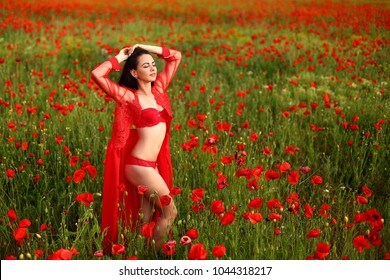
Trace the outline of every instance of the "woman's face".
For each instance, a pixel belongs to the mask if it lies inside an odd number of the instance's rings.
[[[138,80],[146,82],[154,82],[156,79],[157,73],[157,69],[156,64],[152,56],[148,54],[144,54],[140,56],[139,55],[137,69],[131,73]]]

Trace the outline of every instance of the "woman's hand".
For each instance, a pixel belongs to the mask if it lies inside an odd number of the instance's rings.
[[[135,49],[139,47],[144,49],[150,52],[158,55],[162,55],[162,48],[157,46],[153,46],[140,44],[136,44],[130,47],[126,47],[121,50],[120,51],[115,57],[116,57],[119,63],[123,62],[124,61],[132,54]]]
[[[136,44],[131,47],[131,50],[130,55],[134,50],[134,49],[139,47],[140,48],[144,49],[149,52],[153,54],[160,55],[162,54],[162,48],[158,46],[147,45],[141,44]]]
[[[120,63],[124,61],[130,56],[133,51],[133,47],[127,47],[125,48],[124,48],[115,56],[119,63]]]

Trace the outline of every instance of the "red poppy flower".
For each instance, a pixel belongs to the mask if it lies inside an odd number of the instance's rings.
[[[161,207],[165,207],[169,205],[171,203],[172,199],[169,195],[162,195],[161,197],[160,195],[159,202],[160,200]]]
[[[287,199],[286,198],[286,202],[288,205],[288,209],[291,213],[292,211],[294,215],[296,215],[300,209],[300,204],[299,195],[296,193],[291,193]]]
[[[207,258],[207,251],[204,246],[203,244],[199,243],[197,244],[193,244],[190,249],[188,255],[188,259],[191,260],[206,260]]]
[[[222,164],[224,165],[231,164],[233,162],[234,158],[234,156],[222,156],[221,161]]]
[[[226,226],[230,224],[234,221],[235,217],[235,213],[232,211],[228,211],[230,212],[225,213],[222,218],[221,221],[222,225]]]
[[[322,184],[323,180],[321,176],[315,175],[314,175],[311,180],[310,182],[314,185],[318,185]]]
[[[35,251],[34,255],[36,258],[40,258],[44,255],[44,251],[40,249],[38,249],[36,250]]]
[[[300,172],[306,174],[310,172],[311,171],[310,167],[306,166],[301,166],[299,169]]]
[[[15,229],[13,232],[14,239],[17,241],[21,241],[27,237],[27,229],[25,228],[18,228],[19,229]]]
[[[240,168],[240,170],[239,168],[235,174],[235,178],[236,176],[237,178],[245,176],[247,180],[251,177],[251,169],[247,168]]]
[[[267,181],[280,178],[280,173],[273,170],[267,170],[265,173],[265,178]]]
[[[191,244],[192,240],[189,236],[184,235],[184,236],[181,237],[180,242],[181,245],[187,245]]]
[[[263,170],[264,170],[264,167],[261,165],[260,165],[250,170],[250,176],[254,177],[254,180],[259,180]]]
[[[262,151],[263,155],[272,155],[272,151],[269,147],[265,147]]]
[[[380,232],[381,231],[373,229],[375,230],[370,230],[368,237],[370,243],[375,246],[380,246],[382,245],[382,241],[380,237]]]
[[[255,180],[251,180],[247,182],[247,186],[248,190],[255,191],[253,190],[258,190],[259,188],[257,181],[254,179]]]
[[[360,252],[358,253],[362,253],[363,249],[370,249],[370,244],[367,238],[363,235],[357,235],[353,240],[353,246]]]
[[[85,175],[85,174],[84,170],[80,169],[79,169],[75,171],[73,175],[73,179],[75,183],[79,183],[84,179]]]
[[[210,170],[214,170],[217,165],[215,162],[211,162],[213,163],[210,163],[208,169]]]
[[[121,244],[115,244],[112,246],[112,250],[111,250],[113,255],[119,255],[124,253],[125,251],[125,246]]]
[[[248,204],[248,207],[251,209],[257,209],[261,207],[263,200],[262,198],[256,198],[252,199]]]
[[[14,209],[10,209],[7,213],[7,215],[9,219],[14,221],[17,220],[17,216],[15,211]]]
[[[357,204],[368,204],[368,199],[366,197],[360,196],[356,196],[356,200]]]
[[[288,162],[285,162],[281,164],[278,166],[278,168],[282,173],[288,172],[286,171],[290,170],[291,166]]]
[[[182,191],[180,187],[174,186],[173,186],[170,191],[169,195],[172,197],[176,197],[174,196],[181,194]]]
[[[61,144],[59,143],[63,142],[63,138],[62,135],[60,135],[56,137],[55,140],[57,144]]]
[[[317,243],[317,248],[314,255],[316,259],[325,259],[329,254],[330,249],[330,245],[326,243],[322,242],[318,242],[320,243]]]
[[[43,231],[47,229],[48,228],[47,224],[41,224],[40,227],[40,231]]]
[[[313,216],[314,212],[314,207],[312,207],[308,204],[306,204],[308,203],[304,204],[305,216],[306,217],[310,219]]]
[[[354,217],[354,221],[357,223],[365,222],[366,221],[366,217],[364,213],[357,213]]]
[[[77,156],[71,156],[69,160],[69,165],[74,166],[76,165],[79,160],[79,157]]]
[[[217,184],[217,188],[218,190],[222,190],[223,189],[229,185],[227,181],[226,175],[222,174],[220,174],[218,175]]]
[[[223,201],[221,200],[215,200],[211,203],[210,207],[213,213],[217,215],[222,214],[225,210],[225,206],[224,208]]]
[[[255,142],[258,138],[258,133],[254,132],[251,132],[250,137],[250,139],[248,139],[252,142]]]
[[[197,203],[193,205],[192,204],[191,209],[196,213],[198,213],[203,211],[207,208],[206,207],[204,203]]]
[[[274,235],[280,235],[282,232],[280,228],[275,228],[274,231]]]
[[[299,181],[299,172],[297,171],[291,171],[287,177],[288,180],[291,185],[296,185]]]
[[[186,235],[192,239],[193,240],[197,238],[199,234],[198,235],[198,230],[194,228],[187,230]]]
[[[103,250],[98,250],[94,252],[94,256],[97,257],[103,257],[104,255],[104,254]]]
[[[326,204],[321,205],[320,210],[319,208],[319,213],[323,218],[327,218],[329,217],[330,205],[325,203]]]
[[[274,212],[270,213],[269,213],[267,217],[267,220],[270,221],[276,221],[281,220],[283,216],[281,214]]]
[[[376,229],[382,229],[383,227],[383,220],[381,215],[375,208],[367,210],[364,214],[366,219],[366,220],[370,225]]]
[[[153,220],[152,222],[142,225],[141,230],[141,234],[146,238],[151,238],[153,235],[155,224],[155,223]]]
[[[262,221],[263,219],[262,215],[260,214],[262,213],[249,213],[248,217],[250,222],[253,224],[255,224]]]
[[[11,121],[12,122],[8,122],[7,126],[11,129],[15,131],[16,129],[16,124],[15,123]]]
[[[166,242],[162,245],[162,249],[163,253],[167,256],[170,256],[176,253],[176,247],[175,249],[176,243],[176,241],[174,240]]]
[[[203,199],[204,195],[204,191],[203,188],[200,188],[192,190],[190,197],[190,199],[194,202],[198,202]]]
[[[9,178],[14,178],[16,174],[14,170],[10,169],[7,169],[6,172],[6,177]]]
[[[317,238],[319,235],[320,237],[321,231],[318,229],[311,229],[308,233],[306,237],[307,238]]]
[[[222,245],[216,245],[212,250],[213,257],[214,256],[216,257],[219,258],[223,257],[226,253],[226,247]]]
[[[27,142],[22,142],[22,149],[23,151],[27,151],[29,147],[29,143]]]
[[[87,193],[78,194],[75,198],[75,201],[83,204],[87,207],[89,207],[90,203],[94,201],[94,197],[93,194],[87,192]]]
[[[295,152],[299,152],[300,150],[300,148],[292,146],[286,146],[285,148],[285,152],[289,154],[295,154]]]
[[[87,171],[87,173],[92,177],[90,178],[95,179],[97,175],[97,171],[95,167],[94,166],[89,164],[90,165],[88,165],[84,167],[83,166],[83,170]]]
[[[283,208],[282,204],[281,204],[280,200],[276,199],[269,199],[271,200],[267,201],[267,208],[270,210],[277,209],[282,210]]]
[[[148,192],[149,188],[147,186],[139,185],[138,187],[137,185],[137,190],[138,194],[143,195],[147,192]]]
[[[61,248],[52,254],[47,257],[48,260],[71,260],[73,253],[69,250]]]
[[[28,219],[21,219],[23,220],[19,221],[19,227],[22,228],[27,228],[31,226],[31,221]]]
[[[362,185],[362,190],[364,194],[365,197],[368,198],[372,196],[372,192],[371,189],[364,185],[363,187]]]

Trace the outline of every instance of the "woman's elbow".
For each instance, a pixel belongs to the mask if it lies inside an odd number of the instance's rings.
[[[176,60],[180,60],[179,61],[182,59],[182,55],[181,52],[176,50],[175,52],[175,56]]]
[[[93,80],[97,80],[99,76],[98,73],[97,69],[95,67],[95,69],[91,71],[91,77]]]

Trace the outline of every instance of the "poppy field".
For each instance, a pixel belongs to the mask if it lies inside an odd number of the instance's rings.
[[[390,5],[384,1],[267,1],[170,0],[166,1],[16,1],[0,1],[0,20],[0,260],[25,259],[40,260],[61,259],[84,260],[128,259],[289,260],[377,260],[390,259],[390,216],[389,143]],[[182,52],[182,62],[168,90],[174,115],[171,130],[171,150],[175,186],[171,192],[178,210],[171,236],[160,251],[149,250],[144,243],[153,230],[153,223],[143,225],[138,233],[124,229],[110,255],[103,252],[100,228],[103,176],[105,152],[110,135],[115,102],[103,93],[91,79],[91,70],[123,48],[137,43],[165,46]],[[160,71],[163,62],[156,57],[157,66]],[[117,81],[120,73],[112,73],[110,77]]]

